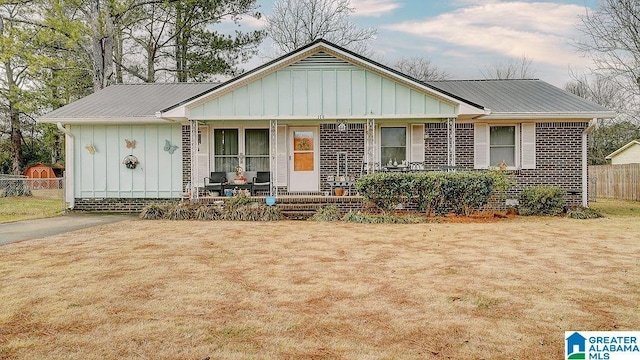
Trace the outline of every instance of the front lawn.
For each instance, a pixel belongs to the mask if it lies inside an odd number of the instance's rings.
[[[367,224],[285,221],[266,223],[215,221],[126,221],[39,240],[0,246],[0,359],[204,359],[523,359],[556,359],[564,357],[564,330],[640,330],[640,241],[640,217],[612,216],[593,220],[523,217],[488,223]]]

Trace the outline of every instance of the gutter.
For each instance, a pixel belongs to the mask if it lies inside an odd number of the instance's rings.
[[[593,118],[589,123],[588,127],[582,132],[582,206],[586,208],[588,207],[588,149],[588,135],[596,128],[597,124],[597,118]]]
[[[69,130],[64,127],[61,122],[57,122],[56,124],[58,129],[62,132],[71,137],[71,138],[75,138],[74,134],[69,131]]]
[[[73,178],[74,174],[73,167],[74,166],[73,159],[74,144],[75,136],[72,132],[65,128],[61,122],[57,122],[56,125],[58,129],[66,135],[65,142],[65,158],[66,166],[70,166],[65,172],[65,177],[64,194],[65,200],[68,200],[70,210],[73,210],[75,206],[75,198],[73,194],[74,179]],[[71,195],[68,199],[69,191],[71,191]]]

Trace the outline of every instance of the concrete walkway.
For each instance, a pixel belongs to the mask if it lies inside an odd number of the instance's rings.
[[[25,240],[38,239],[90,227],[117,222],[130,219],[136,219],[138,215],[132,214],[68,214],[56,217],[21,221],[5,223],[0,223],[0,246],[8,244],[13,242]]]

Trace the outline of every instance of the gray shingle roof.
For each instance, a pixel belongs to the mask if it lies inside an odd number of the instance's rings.
[[[611,111],[601,106],[562,90],[541,80],[511,80],[465,80],[443,81],[429,81],[428,84],[434,87],[461,97],[490,109],[494,113],[610,113]]]
[[[60,118],[120,118],[143,117],[155,117],[155,113],[171,105],[176,104],[216,87],[217,83],[154,83],[150,84],[122,84],[112,85],[51,112],[40,118],[42,120],[54,120]]]

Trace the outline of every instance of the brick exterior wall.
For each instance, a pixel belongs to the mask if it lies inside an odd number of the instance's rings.
[[[425,141],[425,169],[431,171],[438,171],[442,165],[447,165],[447,124],[446,123],[429,123],[425,124],[425,131],[428,137]]]
[[[538,185],[545,185],[558,186],[566,190],[575,190],[580,193],[573,195],[567,195],[567,204],[571,206],[581,204],[582,174],[582,132],[588,127],[588,122],[547,122],[536,124],[536,169],[517,170],[508,172],[515,177],[517,184],[506,194],[510,198],[517,198],[518,194],[526,187]],[[428,170],[439,170],[441,165],[446,164],[447,146],[446,138],[447,134],[446,123],[431,123],[426,125],[425,130],[429,136],[425,145],[425,165]],[[461,167],[465,170],[473,170],[474,164],[474,131],[473,124],[456,124],[456,165]]]
[[[337,124],[320,124],[320,177],[321,191],[329,191],[330,187],[326,181],[328,175],[337,175],[337,163],[336,158],[338,152],[347,152],[347,156],[348,176],[359,176],[361,171],[364,154],[364,146],[365,124],[347,124],[347,130],[343,132],[337,131]]]
[[[536,169],[516,171],[515,174],[518,185],[512,191],[513,195],[520,192],[523,188],[536,185],[547,185],[558,186],[566,190],[578,190],[579,194],[567,196],[567,203],[571,206],[581,204],[582,196],[582,132],[588,127],[588,122],[578,122],[574,123],[562,122],[536,123]]]
[[[473,169],[474,161],[474,131],[473,124],[463,123],[465,124],[456,124],[456,165],[466,169]]]
[[[425,166],[427,170],[434,171],[441,170],[441,166],[447,165],[447,124],[446,123],[429,123],[425,124],[425,131],[428,137],[425,141]],[[473,168],[474,146],[473,148],[474,136],[473,124],[469,124],[465,123],[461,124],[456,123],[456,165],[465,168]]]
[[[86,199],[76,199],[75,204],[74,211],[102,212],[109,213],[138,213],[142,211],[144,207],[153,203],[175,203],[179,201],[179,199],[172,199],[168,198],[164,199],[150,198],[108,198],[92,199],[88,198]]]
[[[182,188],[185,189],[187,184],[191,182],[191,157],[190,126],[188,125],[182,125],[182,161],[183,179],[183,183]]]

